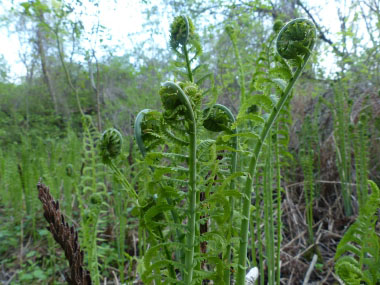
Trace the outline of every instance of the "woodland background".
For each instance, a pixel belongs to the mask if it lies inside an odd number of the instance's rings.
[[[300,284],[308,267],[305,209],[302,193],[306,181],[313,181],[321,194],[314,207],[315,235],[323,246],[324,264],[320,264],[312,279],[332,285],[334,249],[345,230],[354,220],[357,213],[357,202],[352,216],[344,216],[340,191],[343,171],[347,183],[357,183],[357,152],[363,157],[366,170],[364,175],[380,185],[380,2],[376,0],[336,1],[340,32],[333,36],[320,16],[328,6],[311,7],[307,0],[269,1],[175,0],[141,1],[146,19],[142,33],[148,36],[122,55],[115,55],[116,46],[102,46],[103,38],[107,37],[107,28],[101,25],[101,18],[88,33],[81,22],[82,0],[56,1],[34,0],[29,2],[13,1],[13,6],[0,16],[0,24],[16,34],[21,43],[20,58],[26,70],[26,75],[15,79],[11,74],[12,68],[5,57],[0,55],[0,279],[3,284],[60,284],[64,281],[62,273],[66,265],[61,253],[46,229],[37,195],[36,185],[40,178],[49,186],[56,198],[62,198],[62,208],[72,223],[76,225],[75,190],[80,184],[83,151],[82,140],[83,132],[80,105],[84,115],[90,115],[99,133],[109,127],[116,127],[125,137],[125,163],[130,166],[141,159],[133,138],[133,124],[136,114],[143,108],[160,109],[159,87],[161,83],[173,78],[174,55],[170,48],[154,44],[156,35],[162,34],[161,18],[171,19],[180,14],[187,14],[193,20],[203,47],[200,63],[205,63],[214,75],[217,88],[218,102],[227,106],[236,114],[239,107],[239,73],[231,42],[224,28],[226,24],[235,23],[237,27],[237,43],[246,73],[251,77],[263,42],[269,37],[275,19],[286,21],[302,16],[312,20],[318,29],[317,47],[309,64],[295,88],[291,106],[291,121],[287,130],[289,139],[288,152],[282,173],[287,193],[283,211],[288,229],[284,234],[283,284]],[[114,271],[120,276],[118,244],[123,243],[127,253],[126,263],[134,272],[133,250],[136,225],[131,217],[126,223],[125,233],[120,236],[117,201],[110,194],[108,214],[103,214],[99,236],[102,277],[112,281]],[[327,55],[335,60],[331,73],[321,63]],[[114,182],[110,173],[103,173],[103,178],[109,189]],[[96,12],[100,10],[98,1],[89,1]],[[82,44],[90,39],[92,46]],[[310,163],[305,165],[305,155]]]

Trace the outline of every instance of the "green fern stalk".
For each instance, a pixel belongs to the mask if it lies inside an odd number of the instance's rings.
[[[273,208],[273,191],[272,182],[273,176],[272,161],[272,136],[267,137],[267,144],[266,161],[264,169],[264,219],[265,241],[266,257],[268,268],[268,284],[274,284],[275,278],[275,263],[274,240],[274,231]]]
[[[342,183],[342,191],[344,211],[346,216],[350,216],[352,213],[351,199],[350,174],[350,167],[351,167],[349,151],[349,147],[347,143],[348,139],[347,140],[348,133],[347,126],[348,124],[347,111],[345,108],[344,95],[341,90],[336,87],[334,91],[335,96],[334,98],[336,110],[335,119],[335,124],[337,135],[337,143],[336,147],[337,151],[338,169]]]
[[[238,266],[237,279],[236,285],[245,285],[246,261],[249,229],[248,229],[250,217],[249,213],[251,202],[251,197],[253,178],[255,176],[256,168],[263,144],[272,126],[276,120],[280,112],[290,96],[292,88],[304,69],[311,55],[311,52],[314,46],[315,38],[315,27],[311,21],[304,19],[296,19],[284,26],[280,32],[277,39],[277,44],[282,44],[278,42],[281,36],[286,36],[287,30],[291,25],[299,23],[305,23],[308,28],[313,30],[307,36],[314,37],[309,39],[309,45],[303,48],[301,55],[305,55],[302,60],[287,86],[283,92],[280,99],[266,122],[254,149],[250,162],[248,170],[248,176],[246,180],[245,188],[243,194],[242,220],[240,230],[240,242]],[[294,52],[294,57],[299,59],[300,55],[298,55],[299,51],[297,48]],[[287,54],[282,51],[280,55],[290,58]]]
[[[237,44],[237,41],[236,32],[233,26],[232,25],[228,25],[225,29],[232,43],[235,56],[236,60],[238,64],[239,73],[240,85],[240,102],[241,106],[243,106],[245,102],[245,74],[244,70],[239,51]]]
[[[281,204],[281,198],[282,194],[281,183],[281,178],[280,157],[279,152],[278,129],[279,125],[277,122],[276,126],[276,130],[274,136],[275,161],[276,165],[276,176],[277,198],[277,241],[276,264],[276,269],[277,267],[276,276],[276,285],[280,285],[281,268],[280,267],[280,256],[281,252],[282,230],[281,231],[282,226],[281,215],[282,217]]]
[[[188,50],[186,45],[185,44],[182,48],[185,58],[186,66],[187,71],[189,80],[190,82],[194,82],[193,76],[191,68],[191,66],[189,58]]]
[[[260,206],[263,198],[260,193],[260,188],[256,186],[255,193],[256,191],[255,210],[256,229],[257,231],[257,245],[259,253],[259,260],[260,280],[260,285],[264,285],[264,251],[262,237],[261,226],[262,222],[261,215],[261,208]],[[256,180],[260,179],[259,178],[259,173],[256,173]],[[254,229],[253,226],[252,229]],[[253,244],[252,247],[254,246]]]
[[[152,111],[148,109],[143,109],[145,110],[140,111],[136,117],[134,128],[134,135],[140,151],[144,158],[147,150],[143,140],[142,132],[142,123],[145,115]],[[171,213],[173,220],[176,225],[180,223],[177,211],[175,210],[173,201],[167,196],[166,200],[168,204],[173,206],[173,209],[171,209]],[[176,278],[176,274],[173,265],[169,263],[169,273],[171,278],[174,279]],[[164,249],[167,260],[172,260],[168,249],[165,244]],[[181,232],[176,228],[177,241],[180,242],[181,240]],[[161,239],[162,243],[165,243],[164,238],[161,227],[159,230],[159,235]],[[177,254],[178,258],[182,258],[182,251],[178,249]],[[150,170],[155,170],[152,166]],[[162,184],[159,184],[160,187],[163,188]]]
[[[301,157],[301,164],[304,174],[304,192],[306,204],[306,218],[308,227],[309,239],[310,244],[314,243],[313,220],[313,204],[315,188],[314,184],[313,173],[313,152],[311,149],[310,153],[305,150],[302,150]]]
[[[98,192],[100,184],[97,181],[97,154],[94,145],[98,135],[94,127],[90,116],[82,117],[84,130],[83,145],[84,166],[83,171],[83,175],[81,178],[82,192],[79,206],[81,210],[81,219],[83,230],[83,246],[86,250],[88,254],[88,265],[94,284],[99,285],[100,283],[100,278],[98,258],[97,247],[97,239],[99,220],[101,197]],[[86,208],[82,200],[87,201],[89,200],[88,207]]]

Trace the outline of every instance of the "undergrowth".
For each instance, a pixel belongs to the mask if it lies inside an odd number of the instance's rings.
[[[201,60],[202,48],[193,23],[187,16],[179,16],[174,19],[170,29],[170,46],[176,58],[173,71],[174,80],[165,82],[157,91],[162,103],[162,111],[146,109],[137,114],[134,126],[135,146],[125,146],[123,135],[113,127],[101,133],[95,128],[91,117],[82,114],[82,134],[80,139],[71,130],[63,140],[45,139],[31,142],[25,137],[21,143],[0,151],[0,171],[1,205],[10,205],[3,210],[14,228],[0,232],[5,245],[0,248],[0,255],[5,257],[1,264],[10,263],[19,268],[14,282],[58,282],[63,279],[57,274],[65,266],[51,236],[39,228],[41,214],[34,186],[40,179],[51,188],[51,193],[61,204],[49,204],[50,213],[56,211],[55,226],[68,230],[73,223],[80,232],[74,246],[84,250],[84,258],[79,260],[86,266],[94,284],[99,284],[108,277],[127,285],[136,282],[151,284],[281,284],[282,250],[285,226],[283,218],[284,202],[289,203],[286,175],[292,167],[302,169],[302,191],[308,242],[319,263],[327,263],[321,255],[317,237],[315,207],[322,195],[320,182],[317,178],[321,170],[320,141],[317,117],[323,102],[333,111],[336,160],[345,215],[350,216],[359,206],[359,215],[344,235],[337,248],[335,270],[338,276],[348,284],[377,284],[380,278],[379,239],[376,229],[377,212],[379,207],[379,190],[374,182],[368,180],[368,144],[367,131],[368,117],[362,113],[357,124],[350,123],[351,107],[344,92],[336,86],[334,104],[322,100],[312,117],[306,117],[301,131],[303,137],[296,157],[288,148],[292,120],[291,107],[292,91],[313,53],[317,35],[314,24],[306,19],[296,19],[286,24],[276,20],[272,31],[253,59],[254,67],[248,71],[240,56],[237,23],[228,23],[224,31],[231,42],[234,61],[237,65],[240,106],[236,114],[224,105],[218,104],[218,88],[213,74]],[[45,252],[32,251],[25,255],[23,249],[26,238],[49,244]],[[3,250],[7,246],[13,248],[21,247],[18,260]],[[61,210],[65,212],[68,223],[58,221]],[[127,160],[133,152],[135,160]],[[352,201],[356,193],[358,204]],[[50,268],[44,272],[39,268]]]

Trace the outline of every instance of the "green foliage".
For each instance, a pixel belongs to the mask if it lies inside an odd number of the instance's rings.
[[[368,178],[368,140],[367,136],[368,132],[368,119],[365,114],[361,114],[358,122],[355,127],[351,126],[349,129],[352,138],[355,157],[356,182],[356,189],[359,202],[359,207],[363,207],[366,200],[367,202],[368,190],[367,182]]]
[[[380,280],[380,240],[376,232],[375,226],[378,218],[377,213],[380,206],[380,191],[376,184],[372,181],[368,181],[371,187],[372,193],[360,209],[359,214],[354,224],[350,226],[339,243],[337,249],[335,257],[335,271],[342,280],[348,284],[361,284],[362,281],[368,284],[377,284]]]
[[[304,174],[304,193],[310,243],[313,239],[313,201],[318,198],[320,185],[315,183],[324,169],[320,167],[325,125],[319,126],[322,103],[317,106],[312,117],[302,120],[291,106],[292,90],[312,52],[316,36],[313,24],[309,20],[298,19],[286,25],[280,20],[275,21],[272,31],[268,21],[271,13],[285,19],[276,5],[258,1],[231,5],[216,1],[211,10],[208,1],[172,2],[180,8],[192,5],[191,12],[200,17],[216,15],[215,25],[204,29],[201,40],[191,19],[185,16],[176,17],[171,25],[169,50],[151,49],[148,54],[143,45],[135,47],[135,51],[116,57],[116,49],[107,49],[107,56],[96,58],[95,51],[82,47],[85,30],[80,20],[76,20],[75,7],[57,2],[29,1],[22,4],[21,20],[31,27],[30,37],[23,39],[36,44],[36,30],[42,31],[49,72],[58,101],[58,109],[54,106],[37,50],[31,50],[27,77],[16,84],[8,83],[8,68],[0,68],[0,190],[0,237],[6,241],[0,247],[1,267],[19,269],[14,283],[59,283],[62,279],[63,263],[59,261],[53,241],[37,230],[41,223],[34,185],[40,177],[49,185],[68,217],[79,221],[80,241],[85,250],[86,262],[96,284],[117,275],[121,283],[139,282],[161,284],[198,284],[210,281],[216,284],[244,284],[247,268],[259,265],[261,283],[280,284],[281,277],[280,256],[283,231],[282,210],[283,186],[300,180],[296,173],[301,167]],[[367,181],[369,176],[376,178],[376,133],[369,138],[376,117],[355,115],[369,113],[367,104],[376,107],[377,100],[360,103],[361,98],[350,98],[358,90],[352,82],[370,82],[365,92],[377,96],[378,75],[376,47],[341,61],[345,80],[334,78],[348,88],[338,88],[334,103],[334,136],[337,148],[337,163],[346,203],[356,202],[350,188],[355,180],[360,210],[364,209],[370,196]],[[338,259],[336,272],[348,283],[375,282],[378,244],[372,229],[357,231],[350,239],[362,238],[361,245],[352,240]],[[316,64],[302,80],[296,91],[315,94],[327,90],[323,97],[329,96],[327,78],[321,78]],[[135,115],[143,107],[157,108],[161,99],[163,112],[145,109],[137,115],[134,126],[135,136],[141,156],[131,137]],[[289,139],[300,118],[303,123],[302,132]],[[297,98],[302,114],[310,109]],[[101,135],[102,126],[116,126],[120,130],[108,129]],[[23,248],[31,239],[38,249]],[[168,76],[176,79],[159,86]],[[204,25],[205,21],[194,18],[194,22]],[[77,59],[85,56],[86,66]],[[98,126],[91,121],[96,113]],[[232,109],[216,104],[218,100]],[[172,55],[177,59],[167,64]],[[299,160],[294,159],[296,149]],[[351,36],[348,31],[341,36]],[[84,114],[77,111],[77,104]]]
[[[98,159],[98,151],[96,147],[96,143],[99,139],[99,135],[94,126],[90,116],[85,116],[82,120],[84,130],[83,133],[83,158],[82,165],[83,173],[80,179],[80,189],[77,194],[79,197],[78,201],[80,210],[81,222],[83,228],[81,232],[82,246],[87,253],[88,261],[88,266],[92,279],[95,284],[100,284],[99,259],[98,233],[101,226],[100,214],[107,208],[106,200],[107,196],[106,187],[102,180],[103,174],[102,167]],[[116,140],[120,139],[118,134],[111,130],[110,135],[116,134]],[[115,142],[112,140],[105,140],[106,143]],[[107,151],[110,145],[107,145]]]
[[[334,105],[335,109],[334,116],[334,122],[336,131],[336,135],[337,163],[339,173],[342,184],[342,193],[343,197],[345,214],[349,216],[352,214],[352,209],[350,196],[352,191],[350,183],[351,183],[351,165],[350,146],[348,142],[349,134],[348,128],[349,122],[350,107],[347,101],[346,97],[347,95],[341,90],[338,85],[334,90]]]

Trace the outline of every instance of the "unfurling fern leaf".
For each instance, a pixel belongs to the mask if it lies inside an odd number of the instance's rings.
[[[161,113],[149,109],[145,109],[140,111],[136,117],[134,128],[134,135],[139,148],[143,156],[148,152],[152,151],[156,146],[163,144],[164,141],[161,134],[161,130],[160,126],[162,118]]]
[[[296,60],[300,57],[310,54],[311,50],[314,45],[316,37],[316,31],[313,23],[309,20],[301,18],[292,21],[285,25],[280,31],[276,42],[276,46],[278,54],[282,57],[289,60],[289,59]]]

